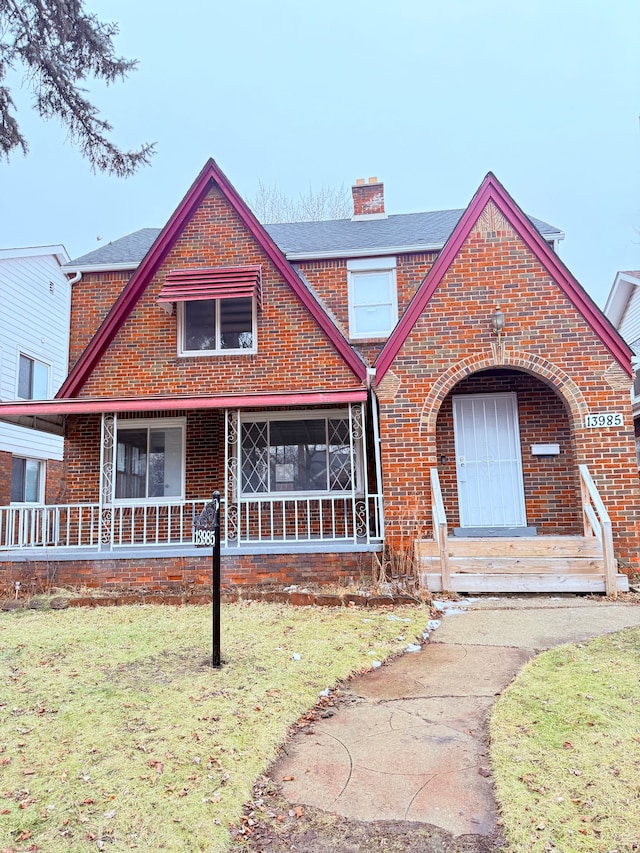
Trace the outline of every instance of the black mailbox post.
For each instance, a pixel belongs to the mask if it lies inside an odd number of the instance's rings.
[[[212,502],[208,503],[194,522],[194,532],[195,544],[201,546],[212,545],[212,597],[213,601],[212,624],[213,643],[212,648],[212,666],[218,669],[221,665],[220,617],[220,500],[220,495],[219,491],[214,491]]]

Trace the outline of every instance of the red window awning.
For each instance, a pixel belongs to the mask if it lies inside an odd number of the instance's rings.
[[[247,266],[207,268],[188,270],[174,270],[168,273],[163,287],[157,299],[158,303],[173,303],[181,301],[188,301],[251,297],[256,298],[258,307],[261,307],[261,265],[249,265]]]

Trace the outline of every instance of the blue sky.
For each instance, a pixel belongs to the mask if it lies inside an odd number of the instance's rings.
[[[603,305],[617,269],[640,269],[640,4],[635,0],[539,0],[526,4],[493,0],[449,0],[448,4],[414,0],[326,0],[319,4],[281,0],[226,3],[183,0],[179,3],[90,0],[85,4],[101,18],[120,22],[117,53],[139,59],[139,69],[124,83],[108,88],[92,85],[95,101],[114,126],[117,144],[131,148],[146,140],[158,143],[152,164],[127,181],[94,174],[55,122],[43,123],[30,111],[27,91],[15,91],[21,124],[32,150],[0,165],[0,248],[62,242],[73,258],[139,228],[164,224],[209,156],[213,157],[242,195],[252,197],[260,180],[294,196],[310,187],[350,185],[359,177],[375,176],[384,181],[387,213],[465,207],[486,173],[492,170],[524,210],[566,231],[559,254],[597,302]]]

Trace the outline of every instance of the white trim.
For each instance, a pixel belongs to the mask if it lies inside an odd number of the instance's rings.
[[[114,506],[123,505],[139,506],[171,504],[185,500],[186,484],[186,417],[172,418],[115,419],[114,424],[113,455],[112,462],[113,469],[111,502]],[[116,498],[118,432],[127,429],[159,429],[180,427],[181,431],[181,455],[180,494],[160,497],[130,498]],[[148,486],[149,460],[147,460],[145,489],[148,493]]]
[[[397,268],[397,259],[394,257],[373,257],[368,259],[353,260],[351,259],[347,261],[347,270],[352,271],[377,271],[388,270]]]
[[[185,329],[184,308],[187,300],[179,302],[176,314],[176,334],[177,356],[181,358],[210,357],[218,357],[232,355],[254,355],[258,352],[257,329],[257,301],[255,297],[237,297],[251,299],[252,305],[252,340],[253,346],[249,348],[224,349],[220,348],[209,350],[187,350],[182,348]],[[220,314],[222,299],[205,300],[206,302],[216,302],[215,335],[217,345],[220,338]]]
[[[82,273],[89,272],[111,272],[137,269],[143,259],[136,261],[115,263],[89,264],[79,264],[67,263],[62,268],[63,272],[70,274],[78,272]]]
[[[56,258],[61,266],[70,262],[69,256],[65,248],[62,244],[54,244],[45,246],[16,248],[0,249],[0,260],[4,260],[18,258],[45,256],[52,256]]]
[[[363,214],[356,214],[352,215],[351,220],[352,221],[374,220],[381,219],[385,219],[389,216],[384,212],[379,213]]]

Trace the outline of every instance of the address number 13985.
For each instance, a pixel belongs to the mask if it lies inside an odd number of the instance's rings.
[[[616,427],[620,427],[624,425],[624,422],[622,413],[605,413],[601,414],[591,414],[585,416],[585,428],[591,428]]]

